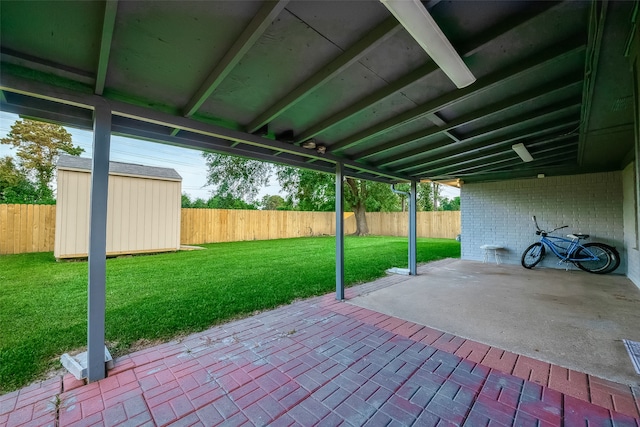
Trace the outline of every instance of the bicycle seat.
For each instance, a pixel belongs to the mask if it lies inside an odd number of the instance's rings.
[[[572,239],[576,239],[580,240],[587,239],[591,236],[587,234],[577,233],[573,233],[575,234],[568,234],[567,237]]]

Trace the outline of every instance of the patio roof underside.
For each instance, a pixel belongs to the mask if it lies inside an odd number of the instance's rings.
[[[1,7],[1,104],[3,110],[73,126],[92,128],[92,106],[106,97],[113,112],[113,133],[332,172],[337,162],[345,163],[345,175],[383,181],[430,180],[471,182],[532,176],[618,170],[633,156],[633,90],[625,54],[634,10],[634,2],[555,2],[433,1],[424,4],[478,81],[458,90],[382,4],[375,0],[262,2],[248,1],[44,1],[32,2],[3,0]],[[522,141],[535,160],[525,164],[510,147]],[[327,148],[325,154],[301,146],[309,139]]]

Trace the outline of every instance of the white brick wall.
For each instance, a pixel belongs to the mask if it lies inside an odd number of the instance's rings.
[[[637,205],[638,201],[636,196],[637,192],[636,183],[634,178],[635,170],[635,163],[633,162],[626,167],[622,173],[623,187],[623,206],[624,236],[625,246],[627,249],[627,276],[640,288],[640,257],[638,233]]]
[[[482,260],[484,253],[479,247],[484,244],[501,244],[506,248],[502,253],[502,262],[519,265],[522,252],[539,237],[534,234],[535,227],[530,217],[535,214],[542,229],[550,229],[563,225],[570,225],[562,231],[562,236],[572,232],[582,232],[593,236],[587,241],[602,242],[615,246],[621,253],[622,263],[615,273],[626,274],[627,267],[624,245],[622,174],[618,172],[603,173],[504,181],[486,183],[464,184],[461,190],[461,217],[462,259]],[[546,257],[541,266],[563,268],[552,253]]]

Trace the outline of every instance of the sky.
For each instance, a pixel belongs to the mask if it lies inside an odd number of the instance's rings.
[[[214,187],[206,185],[206,176],[207,168],[201,151],[118,136],[112,136],[110,154],[110,160],[120,162],[171,168],[175,169],[182,178],[182,192],[188,194],[193,199],[197,198],[208,199]],[[80,156],[91,158],[93,137],[91,131],[65,127],[72,136],[73,144],[85,150]],[[10,130],[11,125],[20,117],[14,114],[0,111],[0,137],[5,137]],[[281,189],[273,176],[269,185],[261,189],[257,197],[258,201],[265,195],[280,194]],[[460,195],[458,188],[443,186],[443,195],[450,198]],[[8,145],[0,144],[0,158],[8,155],[15,156],[14,149]]]

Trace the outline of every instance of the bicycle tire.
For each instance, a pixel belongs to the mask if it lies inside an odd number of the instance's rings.
[[[573,261],[579,268],[590,273],[599,274],[603,274],[607,273],[612,261],[612,257],[609,251],[600,244],[596,243],[588,243],[577,249],[572,258],[578,259],[582,256],[589,258],[592,256],[584,252],[587,250],[600,259],[595,260]]]
[[[534,267],[544,258],[545,254],[545,248],[541,242],[537,242],[530,245],[523,253],[521,259],[521,263],[524,268],[529,269]]]
[[[621,262],[621,258],[619,253],[615,247],[602,243],[593,242],[593,243],[586,244],[583,246],[587,247],[591,246],[596,245],[602,248],[608,252],[611,259],[611,264],[607,267],[606,271],[601,272],[600,274],[605,274],[610,273],[616,270],[619,266]]]

